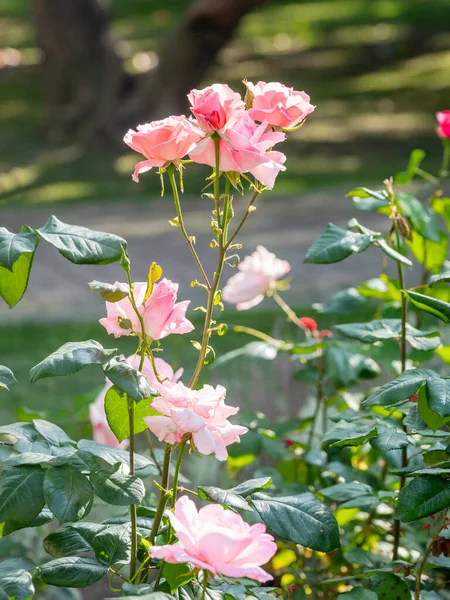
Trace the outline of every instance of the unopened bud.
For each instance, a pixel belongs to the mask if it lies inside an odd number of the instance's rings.
[[[118,322],[119,327],[125,330],[129,330],[132,329],[132,325],[131,321],[127,318],[122,318],[124,317],[119,316],[117,320]]]
[[[407,219],[400,215],[397,215],[395,221],[398,228],[403,237],[410,241],[412,241],[412,237],[411,230],[409,223]]]

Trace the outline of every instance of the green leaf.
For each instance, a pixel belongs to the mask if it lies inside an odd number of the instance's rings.
[[[41,237],[58,249],[61,254],[71,262],[75,264],[108,264],[120,260],[122,252],[122,247],[126,248],[127,242],[122,238],[112,234],[93,230],[83,227],[75,226],[64,223],[58,220],[55,216],[51,216],[43,227],[38,230]]]
[[[320,494],[326,498],[338,502],[346,502],[362,496],[374,496],[373,491],[371,487],[365,484],[358,482],[347,482],[345,483],[337,484],[320,490]]]
[[[33,419],[33,424],[37,432],[47,441],[52,445],[57,447],[64,446],[73,442],[62,429],[58,426],[50,422],[44,420],[38,419]],[[68,451],[72,451],[71,447]]]
[[[185,564],[171,564],[166,562],[164,565],[163,574],[164,577],[169,584],[172,595],[180,586],[184,585],[193,579],[194,575],[192,569],[189,565]]]
[[[126,595],[134,598],[137,596],[143,596],[152,592],[154,586],[151,584],[132,584],[127,582],[122,585],[122,593]],[[168,594],[163,594],[164,596],[168,596]],[[167,600],[162,598],[159,600]]]
[[[0,478],[0,522],[7,521],[13,523],[16,528],[26,525],[39,514],[44,506],[43,481],[44,477],[44,471],[38,467],[21,466],[8,469],[3,472]]]
[[[128,286],[124,284],[114,284],[105,283],[94,280],[88,284],[91,291],[95,292],[100,293],[101,297],[107,302],[114,303],[119,301],[128,296],[129,296]]]
[[[65,344],[30,370],[30,380],[32,384],[39,379],[46,377],[64,376],[75,373],[87,366],[94,364],[103,364],[110,360],[117,351],[116,349],[105,350],[101,344],[93,339],[81,342],[70,342]]]
[[[354,207],[365,211],[375,211],[380,208],[389,206],[389,198],[386,190],[375,191],[364,187],[359,187],[348,192],[347,196],[352,198]]]
[[[395,175],[394,180],[396,184],[403,185],[409,183],[416,173],[416,172],[426,155],[424,151],[420,149],[416,149],[411,152],[408,165],[406,170],[398,173]]]
[[[46,472],[44,483],[44,493],[46,502],[49,508],[60,523],[72,522],[80,520],[86,516],[91,510],[93,501],[93,492],[92,487],[87,478],[82,474],[67,467],[50,467]]]
[[[414,230],[412,233],[412,241],[406,241],[407,244],[415,258],[420,264],[424,265],[427,270],[435,273],[439,272],[447,257],[448,241],[448,237],[445,233],[441,232],[439,242],[435,242],[427,240]]]
[[[116,386],[122,390],[130,397],[137,401],[149,398],[158,394],[149,386],[145,376],[139,371],[131,366],[123,356],[113,358],[102,367],[105,374],[112,382]]]
[[[79,449],[88,453],[93,456],[103,459],[110,465],[114,465],[119,462],[125,465],[129,468],[129,452],[95,442],[91,440],[80,440],[77,445]],[[135,453],[135,465],[136,473],[143,477],[149,475],[159,475],[159,472],[152,461],[148,457]]]
[[[96,535],[103,531],[108,526],[95,523],[79,523],[62,527],[51,533],[44,539],[43,544],[44,548],[49,555],[55,558],[61,558],[87,552],[94,552],[93,541]]]
[[[382,251],[385,254],[395,261],[404,264],[409,267],[413,267],[413,264],[409,258],[403,254],[394,249],[384,238],[380,238],[373,241],[374,245],[379,247]]]
[[[373,379],[381,374],[381,369],[373,359],[354,352],[348,352],[336,346],[327,349],[324,354],[324,360],[328,377],[333,381],[337,388],[346,387],[356,384],[360,378]]]
[[[437,374],[430,370],[426,369],[412,369],[406,371],[396,379],[381,386],[372,394],[363,400],[362,405],[365,407],[376,405],[393,406],[402,402],[418,391],[430,377],[437,377]]]
[[[53,560],[39,567],[37,574],[44,583],[60,587],[88,587],[104,578],[108,572],[108,566],[102,564],[94,559],[77,557],[66,557]]]
[[[351,591],[341,594],[340,593],[336,600],[378,600],[379,596],[373,591],[366,589],[362,587],[354,587]]]
[[[378,435],[370,440],[370,444],[375,448],[385,453],[394,450],[405,448],[408,446],[408,439],[406,433],[402,430],[393,426],[389,426],[377,425],[377,433]]]
[[[336,440],[330,446],[341,448],[348,446],[359,446],[367,442],[372,438],[376,437],[377,433],[377,429],[375,425],[371,424],[365,425],[357,425],[342,420],[334,427],[323,436],[323,441],[329,441]]]
[[[420,476],[411,480],[400,492],[397,515],[400,521],[405,522],[411,522],[436,513],[446,508],[450,507],[450,481],[437,476]]]
[[[313,308],[322,314],[331,315],[336,315],[353,314],[362,309],[363,306],[367,304],[366,298],[360,294],[356,288],[351,287],[340,291],[332,295],[322,304],[314,304]]]
[[[424,239],[438,243],[440,243],[440,230],[439,221],[436,213],[421,202],[411,194],[403,192],[397,192],[395,200],[398,207],[402,215],[408,218],[414,231],[418,232]]]
[[[271,360],[275,359],[278,353],[278,347],[263,341],[254,341],[256,342],[251,342],[239,348],[226,353],[214,361],[212,369],[231,360],[245,356],[247,356],[256,359]]]
[[[386,600],[411,600],[410,582],[403,576],[401,577],[389,572],[385,572],[383,573],[378,573],[369,579],[369,584],[371,588],[376,590],[379,599]]]
[[[231,490],[224,490],[220,488],[212,486],[200,486],[198,489],[199,498],[220,504],[224,505],[234,511],[244,510],[251,511],[250,507],[246,500],[240,495],[235,493]]]
[[[346,230],[329,223],[320,237],[309,247],[303,263],[324,264],[339,262],[354,253],[360,253],[367,249],[371,242],[371,236]]]
[[[252,494],[252,504],[260,517],[271,531],[282,538],[318,551],[327,552],[340,547],[338,524],[331,511],[312,494],[308,492],[297,496],[280,497],[276,498],[260,493]]]
[[[31,228],[24,226],[18,234],[11,233],[6,228],[0,227],[0,294],[11,309],[21,299],[27,287],[35,251],[39,241],[37,235]]]
[[[8,368],[6,366],[0,365],[0,389],[4,389],[9,390],[9,386],[17,382],[12,371]]]
[[[415,292],[409,291],[404,292],[409,298],[414,306],[422,310],[435,316],[446,323],[450,322],[450,304],[429,296]]]
[[[400,319],[381,319],[368,322],[336,325],[334,329],[345,336],[362,342],[371,344],[377,341],[390,340],[400,340],[402,327]],[[406,326],[406,338],[413,348],[420,349],[436,349],[440,344],[439,333],[433,330],[427,331],[421,331],[408,324]]]
[[[444,264],[444,270],[439,273],[431,276],[430,279],[430,286],[443,281],[446,282],[450,282],[450,262],[448,261],[447,260]]]
[[[7,559],[0,562],[0,600],[30,600],[34,595],[35,591],[32,580],[32,577],[28,570],[34,568],[32,564],[27,565],[27,561],[20,559]]]
[[[90,479],[95,492],[104,502],[114,505],[122,505],[139,504],[145,496],[145,488],[142,480],[135,476],[118,471],[112,473],[104,470],[100,470],[90,474]]]
[[[108,391],[105,397],[105,411],[109,425],[119,442],[130,437],[130,421],[129,416],[128,395],[114,385]],[[149,399],[145,399],[135,404],[134,411],[134,431],[135,435],[149,428],[142,417],[154,415],[160,415],[160,413],[151,408]]]
[[[131,556],[131,523],[122,524],[106,527],[101,531],[95,535],[92,544],[97,558],[109,565],[123,565],[129,563]]]

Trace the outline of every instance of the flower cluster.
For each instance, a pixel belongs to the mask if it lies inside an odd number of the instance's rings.
[[[260,523],[250,526],[237,514],[218,505],[208,505],[197,511],[196,506],[187,496],[183,496],[176,503],[174,513],[167,511],[168,516],[179,541],[175,544],[162,546],[151,546],[150,553],[153,558],[163,559],[169,563],[191,563],[196,567],[207,571],[211,574],[239,578],[245,577],[265,582],[273,578],[260,567],[268,562],[276,552],[277,547],[272,536],[266,532],[265,526]]]
[[[89,407],[89,414],[91,423],[93,430],[93,438],[96,442],[119,448],[126,448],[128,445],[128,439],[119,443],[116,437],[110,428],[107,419],[105,411],[104,403],[107,392],[114,384],[106,377],[105,385],[94,401]],[[161,358],[155,358],[154,361],[158,376],[160,380],[165,381],[177,382],[183,373],[183,369],[179,369],[175,373],[169,364]],[[142,374],[146,377],[150,386],[153,387],[157,384],[157,378],[151,362],[149,358],[145,357],[142,370]],[[137,355],[132,355],[127,358],[128,363],[138,370],[141,358]]]
[[[214,453],[218,460],[226,460],[228,454],[226,448],[229,444],[240,441],[239,436],[244,434],[249,430],[245,427],[231,424],[228,417],[237,413],[239,409],[225,404],[226,389],[222,386],[213,387],[207,384],[199,390],[193,390],[187,387],[180,382],[167,381],[160,384],[156,382],[154,386],[160,395],[152,401],[151,407],[159,412],[162,416],[150,416],[144,418],[150,430],[162,441],[172,444],[180,442],[186,434],[191,434],[193,443],[199,452],[206,455]]]
[[[192,324],[185,316],[190,301],[177,302],[178,285],[165,278],[153,285],[152,292],[148,299],[144,299],[148,284],[141,282],[133,284],[133,293],[136,305],[143,321],[146,335],[155,340],[159,340],[171,334],[185,334],[195,329]],[[107,312],[107,317],[100,319],[100,323],[104,326],[108,333],[116,337],[127,336],[133,333],[142,334],[142,329],[140,321],[133,307],[129,295],[118,302],[106,302]],[[127,285],[116,282],[115,285],[124,289],[129,289]]]
[[[219,168],[221,172],[242,174],[249,173],[264,186],[272,188],[278,173],[284,169],[285,155],[271,148],[286,139],[282,130],[288,131],[299,126],[314,109],[307,94],[294,90],[276,82],[254,84],[247,82],[247,107],[240,95],[224,84],[215,84],[200,90],[192,90],[188,96],[193,117],[174,116],[137,127],[137,131],[129,130],[124,138],[124,142],[147,159],[136,164],[133,179],[138,182],[139,174],[154,167],[165,168],[171,164],[179,167],[186,156],[195,162],[215,167],[216,161],[216,150],[212,135],[219,136]]]
[[[226,302],[236,305],[237,310],[247,310],[259,304],[267,293],[276,286],[276,281],[286,275],[290,270],[290,264],[286,261],[278,259],[275,254],[271,253],[263,246],[257,246],[256,252],[248,256],[238,265],[239,273],[231,277],[228,281],[223,291],[223,297]]]

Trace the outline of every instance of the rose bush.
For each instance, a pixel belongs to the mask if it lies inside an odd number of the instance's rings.
[[[105,578],[112,592],[130,598],[190,600],[268,598],[363,600],[437,600],[448,583],[450,476],[448,379],[442,366],[450,363],[450,349],[440,323],[450,323],[448,243],[450,200],[445,196],[444,178],[448,171],[447,111],[438,112],[438,133],[443,143],[443,161],[437,176],[423,169],[424,152],[413,150],[406,170],[384,181],[382,189],[355,188],[348,193],[356,209],[386,216],[386,229],[377,232],[353,218],[344,229],[330,223],[303,258],[311,264],[333,264],[371,248],[383,255],[383,272],[354,287],[339,291],[301,316],[282,297],[289,284],[290,264],[260,245],[239,263],[237,239],[265,189],[273,186],[286,161],[283,153],[273,149],[314,110],[307,95],[276,83],[247,83],[246,102],[226,85],[216,84],[190,93],[192,118],[177,116],[137,127],[124,141],[146,158],[134,169],[133,178],[155,166],[170,182],[176,213],[170,223],[181,230],[201,279],[191,283],[204,291],[203,325],[198,332],[185,316],[189,301],[177,302],[179,285],[163,277],[163,269],[152,262],[146,282],[133,282],[126,240],[117,236],[63,223],[53,216],[39,230],[25,225],[17,234],[0,227],[0,294],[11,308],[24,295],[39,240],[52,244],[74,265],[118,263],[127,283],[91,282],[90,288],[106,301],[101,325],[116,339],[126,337],[136,342],[135,353],[128,358],[94,340],[67,342],[30,370],[31,384],[45,377],[69,376],[95,364],[107,383],[89,407],[93,439],[73,440],[60,426],[40,418],[1,426],[0,524],[3,537],[11,543],[11,558],[0,563],[0,597],[22,600],[47,593],[72,598],[70,588],[87,587]],[[220,365],[238,358],[248,380],[247,356],[260,360],[284,360],[303,387],[294,418],[271,422],[260,412],[243,414],[224,386],[205,382],[214,378],[215,341],[230,329],[221,316],[226,304],[247,311],[266,299],[277,304],[286,322],[275,337],[253,327],[234,325],[235,331],[256,339],[220,357]],[[207,216],[218,266],[208,274],[186,228],[176,177],[192,160],[209,166],[211,213]],[[191,453],[227,462],[227,476],[240,479],[224,489],[207,482],[192,489],[181,469]],[[198,354],[190,378],[159,357],[170,334],[188,334],[185,346]],[[33,528],[44,530],[43,549],[28,556],[18,540]],[[252,194],[242,218],[235,222],[233,189],[244,191],[248,182]],[[8,389],[16,381],[9,367],[1,366],[0,388]],[[222,276],[225,267],[239,268],[222,289]],[[97,520],[86,520],[95,505]]]

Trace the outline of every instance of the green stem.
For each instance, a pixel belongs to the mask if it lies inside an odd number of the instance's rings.
[[[441,168],[439,174],[440,179],[444,179],[448,176],[448,172],[450,160],[450,141],[445,139],[443,141],[443,158]]]
[[[174,201],[179,224],[180,228],[192,254],[203,279],[208,289],[210,288],[210,283],[198,256],[191,238],[188,234],[186,230],[182,214],[178,190],[175,175],[175,168],[172,163],[167,169],[167,171],[172,188]]]
[[[136,572],[137,550],[137,509],[135,504],[130,504],[130,511],[131,533],[131,548],[130,571],[130,577],[133,578]],[[135,404],[133,398],[128,398],[129,421],[130,427],[129,461],[130,463],[130,475],[135,476],[134,449],[135,451],[134,443],[135,439],[134,428],[134,418]]]
[[[260,193],[259,189],[255,191],[252,197],[245,213],[241,221],[232,235],[228,241],[225,249],[228,249],[231,245],[236,237],[239,233],[246,221],[252,210],[253,205]]]
[[[424,567],[429,556],[431,552],[433,543],[437,536],[434,536],[430,541],[426,551],[421,561],[418,569],[416,575],[416,580],[414,596],[414,600],[420,600],[421,579]]]
[[[173,509],[175,506],[177,497],[178,483],[179,476],[184,450],[185,450],[186,442],[184,442],[180,445],[177,459],[174,476],[173,481],[172,502],[171,504]]]
[[[202,592],[201,600],[205,600],[206,593],[208,580],[208,573],[205,569],[203,572]]]
[[[402,374],[406,369],[406,330],[407,308],[407,299],[406,294],[402,293],[401,306],[401,331],[400,348],[401,370]],[[393,533],[394,538],[393,549],[393,560],[397,560],[398,556],[398,551],[400,543],[401,529],[400,522],[397,518],[394,522]],[[400,290],[405,290],[404,285],[403,268],[401,263],[397,260],[398,278]],[[401,464],[402,468],[406,468],[408,463],[407,448],[402,448],[401,459]],[[400,478],[400,493],[405,485],[406,478],[403,474]],[[397,250],[400,246],[400,235],[398,229],[396,227]],[[406,427],[402,418],[401,424],[403,430],[406,434]]]
[[[222,241],[221,243],[222,247],[225,247],[227,243],[228,229],[229,222],[228,215],[228,211],[232,201],[230,194],[231,185],[230,181],[227,176],[225,179],[225,192],[223,210],[222,235]]]

